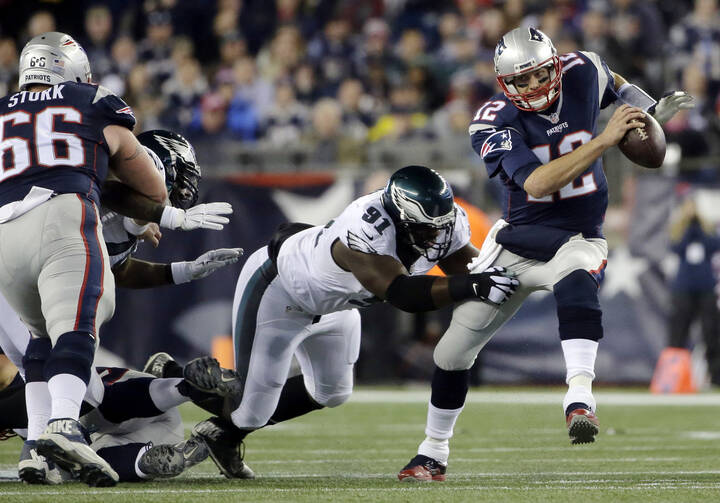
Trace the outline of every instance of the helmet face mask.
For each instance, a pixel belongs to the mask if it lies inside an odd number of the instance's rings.
[[[197,162],[194,149],[190,143],[182,136],[174,132],[163,130],[151,130],[137,136],[140,143],[154,152],[160,159],[165,169],[165,178],[171,206],[186,210],[196,204],[199,194],[199,184],[202,177],[200,168]]]
[[[437,261],[443,258],[448,252],[452,242],[456,213],[452,191],[449,185],[437,172],[422,166],[406,166],[392,175],[382,195],[382,202],[395,224],[398,242],[412,248],[420,255],[431,261]]]
[[[556,101],[560,95],[562,84],[562,65],[552,41],[538,29],[531,28],[517,28],[505,34],[497,44],[494,57],[496,78],[506,97],[520,110],[538,112],[546,109]],[[532,74],[543,68],[548,68],[549,78],[547,83],[532,91],[520,93],[515,85],[515,79],[521,76]]]
[[[32,84],[53,85],[68,81],[89,83],[92,79],[90,65],[84,49],[69,35],[58,32],[48,32],[32,38],[24,47],[21,53],[19,63],[19,87],[22,91]]]

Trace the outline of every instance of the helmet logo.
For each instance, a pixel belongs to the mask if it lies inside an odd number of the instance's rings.
[[[501,55],[507,48],[504,41],[504,37],[502,38],[501,38],[496,47],[496,57]]]
[[[530,41],[543,42],[544,40],[543,34],[533,27],[529,27],[530,39],[529,38]]]
[[[175,164],[178,156],[187,163],[196,163],[195,157],[188,144],[173,138],[158,135],[154,135],[155,140],[163,146],[167,150],[168,150],[173,164]]]

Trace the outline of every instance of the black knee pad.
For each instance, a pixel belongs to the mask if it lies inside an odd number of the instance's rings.
[[[25,378],[26,382],[40,382],[45,380],[44,375],[44,368],[52,349],[51,340],[45,336],[41,338],[32,338],[29,342],[22,360],[22,364],[25,371]]]
[[[44,373],[45,379],[48,380],[55,375],[62,374],[73,374],[87,384],[89,379],[95,352],[95,339],[90,333],[77,331],[78,332],[68,332],[61,335],[52,350],[49,358],[45,366]]]
[[[598,297],[598,285],[593,277],[587,272],[583,270],[575,270],[553,286],[554,293],[556,300],[560,340],[575,339],[586,339],[597,341],[603,337],[602,314]]]

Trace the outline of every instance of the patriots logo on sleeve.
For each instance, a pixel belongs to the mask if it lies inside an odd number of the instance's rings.
[[[134,115],[130,106],[127,106],[116,111],[116,113],[122,113],[130,115],[134,117]]]
[[[489,154],[496,151],[508,151],[512,150],[512,144],[510,132],[507,130],[503,130],[492,134],[486,139],[481,148],[481,155],[484,159]]]

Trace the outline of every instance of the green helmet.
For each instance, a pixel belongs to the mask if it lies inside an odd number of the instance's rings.
[[[428,260],[438,261],[446,255],[451,245],[455,222],[456,212],[452,189],[445,179],[435,171],[423,166],[411,165],[400,169],[391,176],[382,194],[382,202],[384,207],[394,221],[399,242],[409,245]]]

